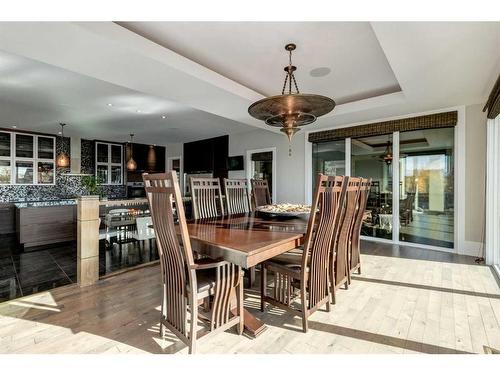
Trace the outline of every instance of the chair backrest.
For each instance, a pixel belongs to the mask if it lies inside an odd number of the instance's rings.
[[[307,283],[307,287],[309,291],[309,297],[308,301],[310,309],[324,302],[325,298],[329,298],[329,270],[332,246],[333,239],[336,225],[340,215],[338,214],[342,207],[342,197],[345,190],[344,185],[346,181],[343,176],[327,176],[319,173],[317,180],[315,193],[311,209],[304,245],[304,250],[302,260],[302,270],[309,270],[303,279]]]
[[[272,203],[271,197],[270,195],[268,181],[264,179],[260,180],[256,179],[251,179],[252,197],[254,208],[256,208],[260,206],[264,206]]]
[[[358,197],[357,207],[355,213],[354,221],[351,238],[351,244],[349,250],[349,260],[350,268],[352,269],[357,266],[360,262],[360,234],[367,203],[368,198],[371,186],[371,179],[362,178],[360,182]]]
[[[361,178],[357,177],[349,177],[346,185],[343,211],[339,224],[338,237],[336,241],[334,250],[335,254],[334,260],[335,278],[335,285],[340,285],[348,276],[348,253],[351,240],[352,230],[357,212],[359,191],[361,183]]]
[[[220,216],[224,216],[224,211],[220,183],[219,178],[197,178],[191,177],[189,183],[190,182],[193,213],[194,219],[201,219]]]
[[[143,173],[143,178],[156,237],[156,241],[159,255],[163,282],[165,287],[166,309],[166,320],[181,334],[187,338],[186,316],[187,312],[186,293],[186,285],[190,286],[191,293],[196,293],[197,287],[196,274],[194,270],[194,259],[190,241],[180,189],[175,170],[165,173],[151,174]],[[176,208],[180,237],[178,235],[174,221],[173,204]]]
[[[247,213],[251,211],[250,199],[248,189],[248,183],[246,179],[228,179],[224,178],[224,188],[228,214],[234,214]]]

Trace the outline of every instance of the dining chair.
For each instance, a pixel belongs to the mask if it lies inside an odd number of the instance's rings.
[[[348,254],[358,201],[359,190],[361,182],[361,178],[357,177],[345,177],[346,184],[345,188],[343,210],[340,216],[337,232],[337,237],[333,242],[333,247],[330,271],[331,289],[332,300],[335,304],[335,295],[337,290],[343,285],[348,290],[349,275]]]
[[[196,219],[201,219],[220,216],[224,216],[224,211],[220,183],[219,178],[199,178],[191,177],[189,181],[190,185],[192,202],[193,216]]]
[[[192,249],[180,190],[175,170],[166,173],[152,174],[143,173],[143,177],[157,243],[163,287],[161,305],[160,334],[162,338],[165,326],[189,347],[189,353],[195,353],[197,340],[204,336],[236,326],[239,334],[243,333],[243,274],[240,267],[228,262],[206,259],[196,263]],[[209,323],[207,328],[198,331],[198,317]],[[208,311],[198,310],[198,303],[208,299]],[[176,208],[178,225],[175,225],[173,209],[174,204]],[[236,297],[236,309],[232,309],[231,303],[234,296]],[[188,305],[190,312],[190,322],[188,327],[187,321]]]
[[[338,211],[341,207],[341,196],[344,189],[344,178],[340,176],[328,176],[319,174],[306,232],[303,249],[296,249],[270,259],[262,264],[261,281],[261,310],[264,311],[266,302],[284,309],[302,317],[303,332],[308,332],[308,317],[326,303],[326,311],[330,311],[329,274],[333,235],[338,217]],[[267,295],[267,271],[274,272],[274,281],[271,295]],[[300,290],[300,303],[296,303],[295,289]]]
[[[362,178],[360,183],[357,206],[355,213],[354,223],[350,243],[348,260],[349,258],[349,271],[348,275],[349,283],[351,282],[351,274],[358,269],[358,273],[361,274],[360,249],[360,235],[366,208],[367,201],[371,186],[371,179]]]
[[[251,179],[252,197],[252,202],[255,208],[267,205],[272,204],[269,188],[268,181],[265,179]]]
[[[248,191],[248,183],[246,179],[230,179],[224,178],[224,185],[225,197],[227,208],[227,212],[229,215],[236,214],[247,213],[251,211],[250,199]]]

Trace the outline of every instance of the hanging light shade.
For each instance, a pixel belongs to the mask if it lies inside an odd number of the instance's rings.
[[[56,159],[56,163],[57,167],[69,167],[70,163],[70,161],[69,157],[64,151],[61,147],[61,152],[57,155]],[[61,129],[61,144],[62,146],[62,144],[64,140],[64,126],[66,126],[66,124],[62,123],[60,123]]]
[[[290,142],[294,134],[299,131],[301,126],[307,125],[313,123],[319,117],[332,111],[336,105],[333,99],[320,95],[300,93],[295,78],[294,73],[297,69],[292,63],[292,53],[296,48],[296,44],[286,44],[285,48],[289,53],[289,65],[284,68],[286,75],[281,95],[271,96],[258,101],[252,104],[248,109],[249,114],[255,118],[264,121],[267,125],[281,127],[280,131],[286,134]],[[287,94],[285,92],[288,85]],[[292,86],[296,90],[292,91]]]
[[[387,142],[387,146],[385,151],[384,154],[380,156],[381,160],[387,164],[387,165],[391,165],[393,160],[393,155],[392,148],[390,140]]]
[[[133,140],[134,134],[130,134],[130,156],[126,164],[127,170],[131,171],[135,171],[137,168],[137,164],[133,158]]]

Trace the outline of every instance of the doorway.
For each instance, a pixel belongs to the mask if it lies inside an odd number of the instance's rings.
[[[247,152],[247,179],[265,179],[268,181],[270,193],[273,203],[276,203],[277,196],[276,191],[276,148],[272,148],[249,150]]]

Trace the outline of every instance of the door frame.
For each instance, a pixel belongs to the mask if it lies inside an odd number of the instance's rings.
[[[246,177],[249,182],[252,177],[251,173],[252,169],[252,163],[251,156],[253,153],[268,152],[272,152],[272,202],[275,203],[277,202],[277,161],[276,159],[277,151],[276,147],[268,147],[270,148],[255,149],[251,149],[246,151]]]
[[[500,225],[500,136],[500,115],[495,118],[487,120],[487,158],[486,181],[486,228],[485,251],[486,264],[492,266],[496,273],[500,278],[500,235],[499,231]]]
[[[184,178],[183,177],[183,160],[182,155],[177,155],[179,156],[173,156],[167,157],[167,162],[166,171],[172,171],[172,161],[177,159],[180,161],[179,165],[180,169],[179,174],[179,183],[181,192],[185,191],[184,190],[183,183]]]

